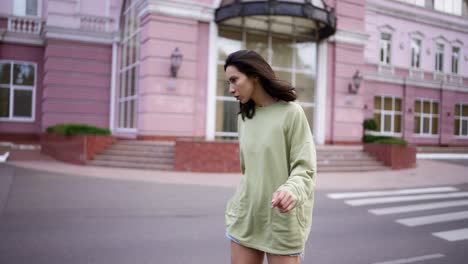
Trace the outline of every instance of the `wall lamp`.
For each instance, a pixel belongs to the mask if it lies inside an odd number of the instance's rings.
[[[175,78],[177,77],[177,73],[181,65],[183,56],[178,47],[177,46],[173,52],[172,51],[171,58],[171,65],[170,69],[171,73],[171,77]]]
[[[349,83],[348,88],[349,93],[352,94],[357,94],[359,88],[362,80],[362,74],[361,76],[359,70],[356,70],[356,71],[352,78],[352,83]]]

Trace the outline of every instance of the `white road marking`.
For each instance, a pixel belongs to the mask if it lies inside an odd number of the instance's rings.
[[[424,188],[408,189],[404,189],[384,191],[380,191],[358,192],[354,192],[336,193],[328,194],[328,197],[332,199],[355,198],[366,197],[370,197],[390,195],[414,194],[428,193],[445,192],[457,191],[459,189],[452,187],[436,187],[432,188]]]
[[[397,222],[406,226],[418,226],[436,223],[455,221],[464,219],[468,219],[468,211],[462,211],[458,212],[433,215],[418,217],[408,218],[395,220]]]
[[[450,241],[450,242],[462,240],[467,240],[468,238],[468,228],[463,228],[465,229],[459,229],[447,231],[432,233],[432,235]]]
[[[429,153],[419,153],[415,155],[417,159],[468,159],[468,154],[467,154],[459,153],[461,154],[453,153],[455,154],[447,153],[433,153],[435,154]]]
[[[410,212],[420,211],[433,209],[453,207],[468,205],[468,200],[458,200],[454,201],[443,202],[431,203],[420,204],[394,207],[380,208],[368,210],[371,213],[375,215],[383,215],[403,213]]]
[[[455,192],[457,193],[437,194],[432,194],[404,196],[385,197],[381,198],[377,198],[359,199],[349,200],[345,201],[345,203],[352,206],[356,206],[376,204],[409,201],[427,200],[434,199],[445,199],[449,198],[468,197],[468,192]]]
[[[383,262],[378,262],[373,264],[401,264],[417,262],[423,261],[431,259],[446,257],[442,254],[433,254],[431,255],[427,255],[409,258],[394,260],[387,261]]]

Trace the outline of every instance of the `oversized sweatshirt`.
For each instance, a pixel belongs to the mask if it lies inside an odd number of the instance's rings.
[[[266,107],[256,107],[256,112],[253,118],[243,120],[239,115],[238,124],[241,168],[242,176],[238,187],[233,197],[228,201],[225,214],[227,228],[226,232],[242,245],[269,253],[284,255],[302,253],[310,231],[312,221],[313,197],[316,178],[316,154],[313,139],[306,116],[301,106],[294,102],[279,101]],[[297,200],[294,208],[287,213],[280,213],[279,208],[271,208],[272,193],[279,190],[288,190]]]

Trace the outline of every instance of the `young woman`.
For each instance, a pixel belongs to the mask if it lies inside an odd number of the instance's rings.
[[[226,235],[231,241],[231,264],[262,264],[265,253],[270,264],[279,264],[300,263],[312,222],[313,192],[316,175],[316,156],[314,142],[306,116],[301,106],[294,102],[296,95],[294,89],[286,82],[278,80],[269,64],[258,54],[253,51],[243,50],[230,54],[226,60],[224,67],[226,78],[229,82],[229,91],[240,103],[240,111],[238,119],[238,127],[242,178],[235,194],[228,202],[225,215],[227,228]]]

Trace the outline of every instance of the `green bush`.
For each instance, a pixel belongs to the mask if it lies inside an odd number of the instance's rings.
[[[366,143],[386,144],[401,145],[407,145],[407,142],[404,140],[403,139],[386,136],[380,136],[368,135],[364,135],[363,138],[363,142]]]
[[[82,124],[57,124],[59,125],[51,126],[46,129],[47,133],[54,133],[60,135],[68,136],[75,135],[111,135],[111,134],[110,130],[88,125]]]
[[[363,128],[366,130],[376,131],[377,129],[377,124],[375,120],[373,119],[368,119],[364,120],[363,124]]]
[[[408,143],[404,140],[399,138],[389,138],[385,139],[380,139],[373,142],[373,143],[378,144],[384,144],[399,145],[406,146],[407,144]]]

